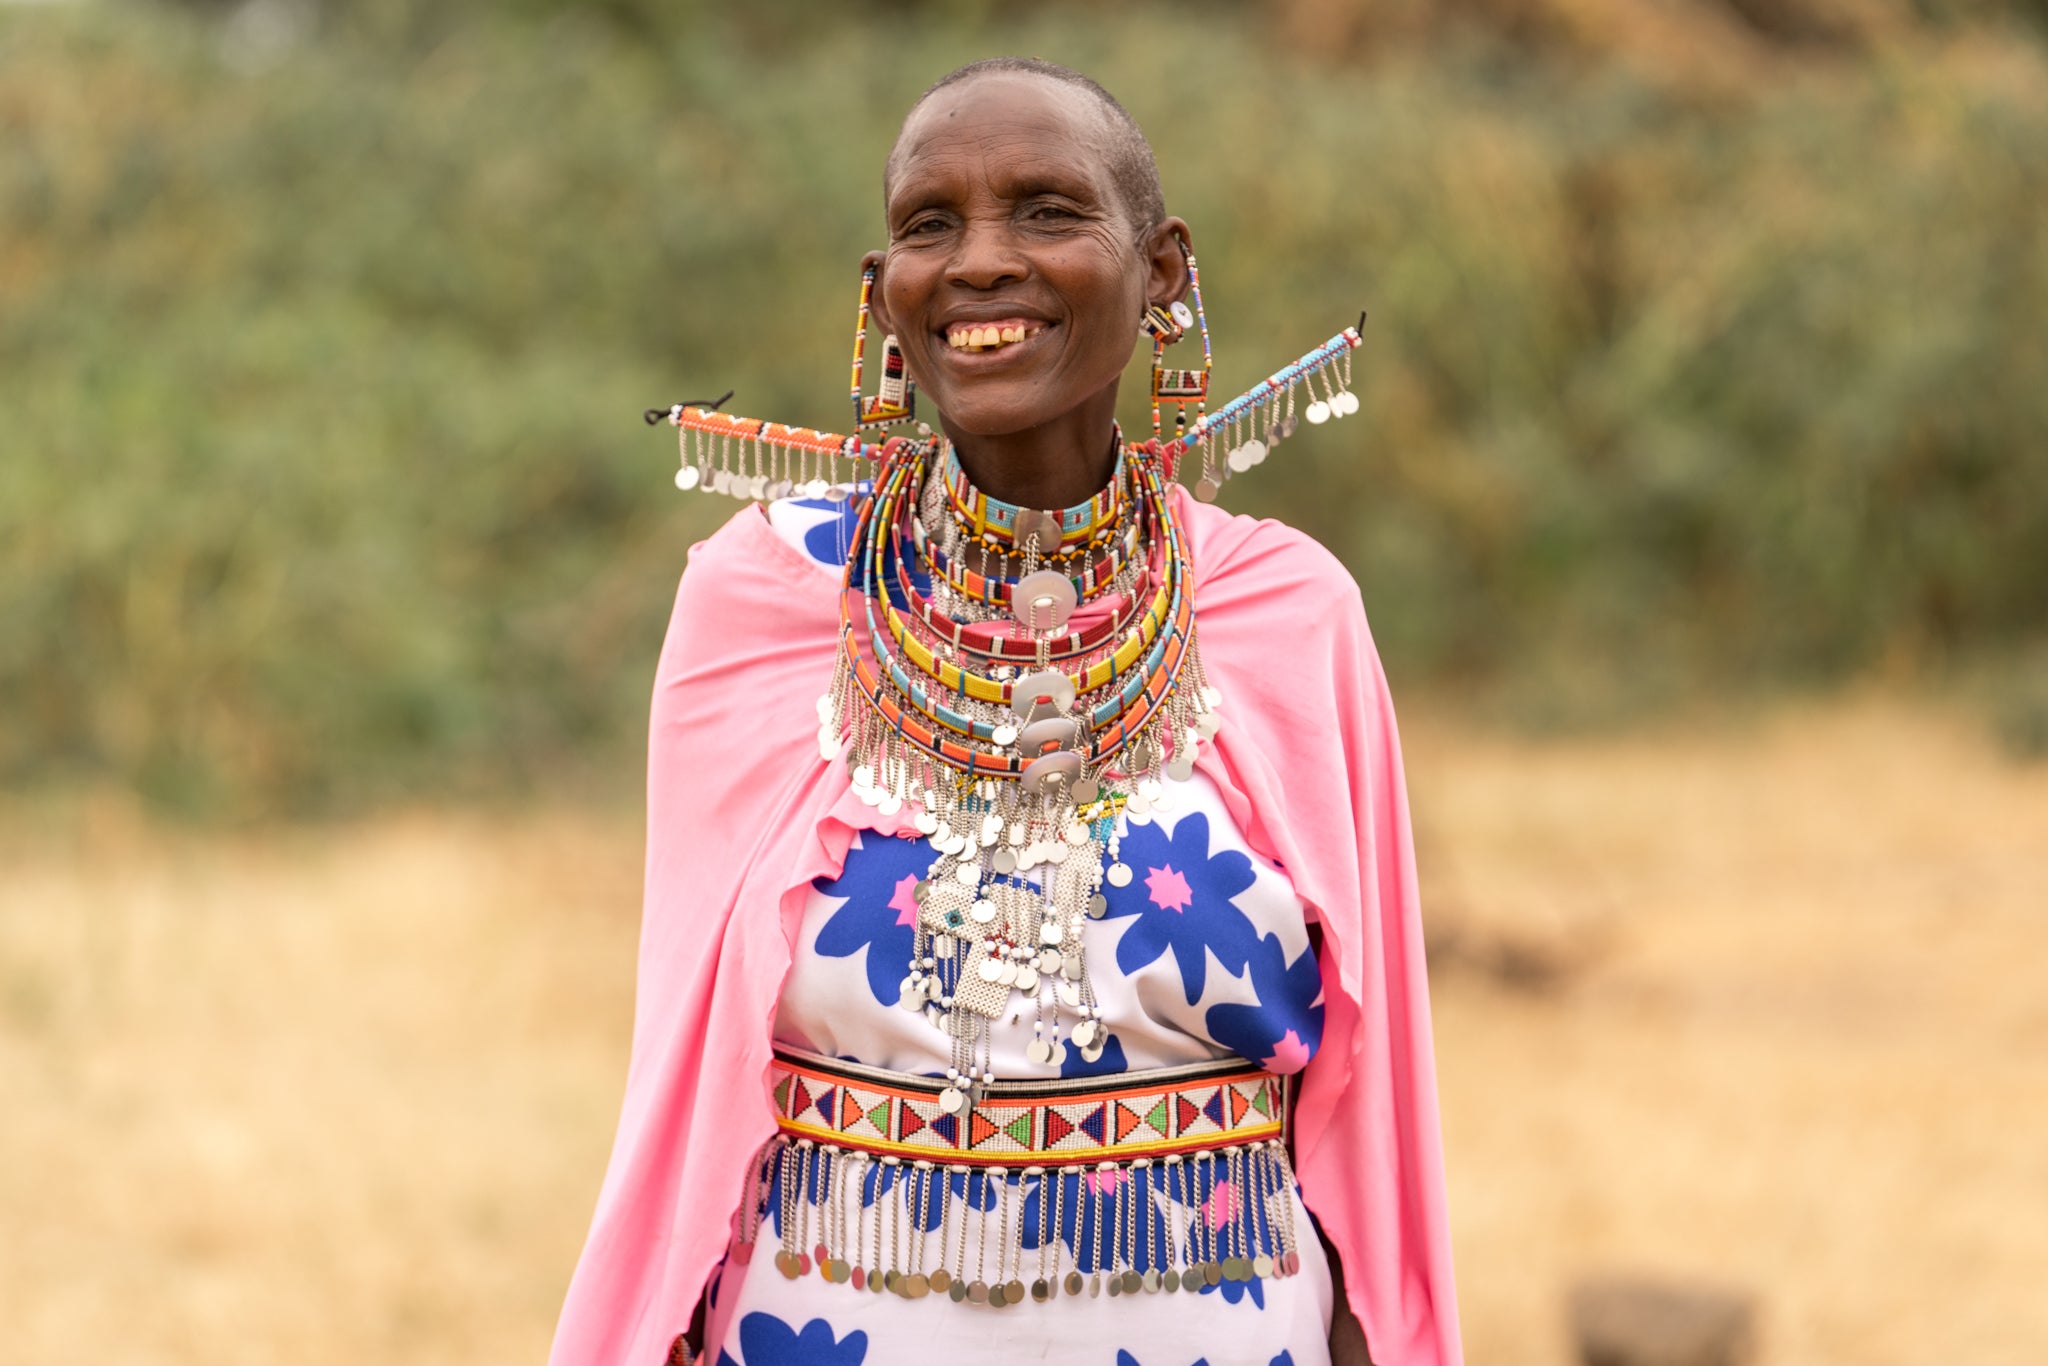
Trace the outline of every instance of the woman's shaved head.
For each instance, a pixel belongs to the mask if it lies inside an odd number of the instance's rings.
[[[1100,117],[1103,153],[1117,192],[1137,234],[1146,234],[1167,216],[1157,166],[1150,144],[1130,113],[1100,84],[1073,69],[1037,58],[1001,57],[975,61],[948,73],[925,91],[904,118],[906,131],[920,108],[937,92],[984,76],[1006,75],[1034,77],[1068,86],[1086,98]],[[884,183],[885,199],[897,168],[902,145],[901,132],[885,166]]]

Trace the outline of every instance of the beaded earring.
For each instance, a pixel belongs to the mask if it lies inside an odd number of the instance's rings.
[[[1197,422],[1206,414],[1206,400],[1212,366],[1210,339],[1202,306],[1198,269],[1192,253],[1187,255],[1189,294],[1193,301],[1192,312],[1187,303],[1175,299],[1170,305],[1150,304],[1141,325],[1141,330],[1153,338],[1154,351],[1151,387],[1152,426],[1155,440],[1163,438],[1160,408],[1163,401],[1176,405],[1176,440],[1185,434],[1188,426],[1185,407],[1191,402],[1197,406]],[[1189,326],[1199,326],[1204,358],[1200,370],[1165,366],[1165,348],[1180,339]]]
[[[896,337],[892,333],[884,338],[882,359],[883,371],[878,395],[865,398],[862,392],[864,353],[876,268],[870,264],[863,271],[851,370],[851,397],[855,412],[857,430],[891,425],[913,419],[915,411],[915,384],[907,379],[904,358]]]

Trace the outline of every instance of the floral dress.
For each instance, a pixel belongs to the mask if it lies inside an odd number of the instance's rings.
[[[1120,817],[1122,859],[1135,874],[1123,888],[1104,885],[1108,914],[1084,926],[1087,968],[1111,1032],[1095,1062],[1068,1048],[1058,1070],[1062,1077],[1107,1075],[1236,1057],[1281,1074],[1301,1071],[1320,1044],[1324,1014],[1319,973],[1304,907],[1283,870],[1249,850],[1213,784],[1199,771],[1141,817]],[[991,1366],[1052,1362],[1083,1366],[1327,1366],[1332,1292],[1327,1263],[1297,1190],[1287,1192],[1299,1237],[1300,1275],[1212,1285],[1194,1294],[1068,1295],[1012,1309],[861,1293],[814,1276],[784,1279],[765,1257],[725,1264],[712,1286],[708,1318],[717,1366],[890,1366],[964,1353]],[[934,857],[923,837],[856,833],[841,873],[812,887],[774,1027],[776,1041],[810,1052],[907,1073],[942,1074],[949,1062],[948,1038],[898,1002],[917,920],[912,891]],[[786,499],[767,509],[774,528],[829,573],[843,566],[851,505]],[[1158,1226],[1228,1238],[1246,1206],[1225,1180],[1186,1195]],[[1023,1214],[1024,1247],[1032,1248],[1038,1177],[953,1176],[955,1197],[980,1210],[993,1210],[1007,1178]],[[1017,1079],[1050,1075],[1024,1058],[1034,1030],[1028,1010],[994,1021],[993,1055],[998,1075]],[[905,1185],[882,1172],[862,1201],[906,1200]],[[762,1235],[773,1239],[790,1200],[770,1189]],[[1069,1221],[1058,1230],[1072,1255],[1088,1235]]]

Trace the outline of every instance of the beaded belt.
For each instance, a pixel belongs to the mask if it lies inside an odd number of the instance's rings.
[[[884,1071],[778,1048],[771,1075],[778,1131],[753,1164],[732,1251],[734,1261],[747,1264],[766,1223],[780,1246],[774,1265],[789,1280],[817,1272],[825,1281],[916,1299],[938,1292],[957,1302],[1002,1306],[1069,1295],[1191,1291],[1298,1272],[1293,1178],[1286,1150],[1287,1080],[1237,1060],[1098,1078],[990,1083],[981,1098],[954,1114],[940,1104],[944,1080]]]

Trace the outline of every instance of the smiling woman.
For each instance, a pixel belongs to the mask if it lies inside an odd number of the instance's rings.
[[[650,753],[647,885],[633,1059],[614,1158],[558,1332],[553,1362],[897,1363],[951,1350],[992,1362],[1416,1366],[1459,1361],[1422,945],[1394,720],[1355,585],[1333,558],[1299,533],[1203,505],[1295,431],[1295,392],[1306,386],[1311,423],[1348,413],[1348,331],[1208,414],[1208,338],[1188,224],[1166,215],[1149,149],[1128,112],[1086,77],[1042,62],[1004,58],[953,72],[911,109],[884,175],[889,246],[866,257],[853,376],[857,429],[910,421],[921,388],[941,428],[875,443],[677,405],[682,485],[767,500],[691,551],[657,678]],[[1115,420],[1119,381],[1137,337],[1153,341],[1154,439],[1126,441]],[[886,331],[881,395],[860,394],[868,319]],[[1166,367],[1165,349],[1196,328],[1201,368]],[[1173,481],[1188,455],[1200,455],[1199,502]]]

